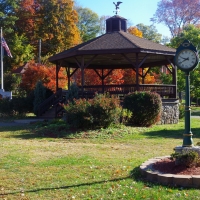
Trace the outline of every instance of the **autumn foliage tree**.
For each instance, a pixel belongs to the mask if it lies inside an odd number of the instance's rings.
[[[151,20],[152,22],[157,23],[164,23],[169,29],[173,38],[176,36],[181,32],[183,28],[189,24],[193,24],[196,25],[200,23],[200,0],[162,0],[158,3],[158,7],[156,11],[156,12]]]
[[[141,31],[136,27],[132,26],[128,28],[127,31],[131,34],[137,36],[141,38],[143,37],[142,31]]]
[[[36,64],[33,60],[29,65],[25,71],[22,76],[22,81],[19,87],[28,92],[29,92],[34,90],[38,81],[41,81],[44,86],[49,89],[55,92],[56,90],[56,68],[55,66],[47,67],[46,66],[41,64]],[[58,84],[60,88],[65,88],[67,84],[66,75],[65,69],[61,68],[58,75],[59,79],[58,80]]]
[[[117,69],[113,70],[110,74],[109,72],[111,71],[107,69],[105,69],[103,75],[107,77],[104,79],[104,84],[107,85],[118,84],[122,84],[124,82],[123,79],[123,70],[119,69]],[[87,70],[84,70],[85,81],[85,85],[100,85],[102,84],[102,80],[101,79],[98,75],[98,74],[102,76],[101,71],[102,70],[97,70],[97,74],[94,70],[90,69],[85,69]],[[81,85],[81,71],[79,70],[74,77],[75,77],[75,82],[76,80],[77,85]],[[107,74],[109,73],[109,75]]]
[[[147,68],[143,69],[143,71],[144,75],[145,74],[147,75],[146,76],[142,78],[142,69],[139,69],[139,84],[143,84],[141,83],[148,84],[152,84],[156,82],[155,75],[154,73],[148,73],[146,74],[147,70]],[[136,84],[136,71],[132,69],[126,69],[124,70],[124,74],[123,81],[124,79],[124,84]]]
[[[42,40],[42,55],[46,55],[47,53],[52,54],[57,53],[80,43],[81,41],[79,31],[76,25],[78,20],[78,16],[77,12],[73,8],[74,2],[70,0],[50,0],[46,1],[40,0],[34,1],[36,0],[24,0],[20,2],[20,6],[18,10],[17,9],[17,14],[20,19],[16,21],[19,32],[23,32],[25,28],[26,35],[30,40],[33,45],[38,45],[37,41],[40,37]]]

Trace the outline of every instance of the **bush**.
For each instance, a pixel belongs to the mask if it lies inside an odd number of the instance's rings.
[[[180,104],[179,107],[179,119],[180,119],[184,118],[185,114],[185,106],[182,104]]]
[[[120,118],[121,108],[119,99],[113,96],[110,97],[108,94],[96,94],[94,98],[95,99],[90,99],[88,100],[84,99],[80,99],[78,100],[74,99],[74,102],[70,102],[66,105],[64,107],[66,111],[66,121],[72,126],[78,128],[92,128],[107,127],[113,123],[119,123]]]
[[[29,97],[16,97],[11,100],[12,102],[13,110],[14,110],[16,114],[21,115],[25,115],[25,114],[33,111],[33,100],[31,96],[27,96]]]
[[[32,112],[33,108],[32,98],[30,97],[13,97],[13,99],[6,98],[0,99],[0,110],[1,116],[5,117],[16,116],[22,116],[29,112]]]
[[[186,166],[187,167],[191,167],[199,165],[199,160],[198,153],[194,151],[188,151],[190,152],[179,153],[175,153],[171,154],[170,160],[171,158],[171,160],[175,160],[175,164],[178,165]]]
[[[5,117],[12,116],[14,115],[13,106],[12,100],[11,100],[8,98],[3,98],[1,99],[0,100],[0,112],[1,116]]]
[[[154,124],[159,121],[161,113],[162,103],[161,99],[159,94],[151,92],[133,92],[135,93],[131,93],[125,96],[124,100],[123,105],[124,108],[129,110],[132,112],[132,116],[129,121],[129,123],[130,123],[137,126],[150,126]]]
[[[66,105],[64,105],[64,109],[66,110],[66,122],[72,126],[72,127],[79,128],[87,128],[89,126],[90,122],[90,116],[87,111],[90,104],[86,99],[83,99],[75,100],[75,98],[73,102],[70,102]]]
[[[120,117],[121,108],[119,99],[113,96],[110,97],[109,94],[96,94],[94,98],[90,101],[91,103],[90,107],[88,107],[88,110],[87,110],[90,115],[90,119],[94,127],[107,127],[111,125],[113,123],[119,123]]]

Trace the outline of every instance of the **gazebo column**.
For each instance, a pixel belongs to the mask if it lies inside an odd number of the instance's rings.
[[[167,67],[170,72],[171,70],[172,78],[172,84],[175,85],[174,88],[173,94],[172,98],[177,98],[177,67],[172,63],[170,59],[167,58],[167,59],[169,63],[172,67],[172,70],[169,69],[167,65],[166,67]]]
[[[137,52],[136,54],[136,63],[133,62],[126,54],[122,54],[132,65],[134,67],[133,69],[136,73],[136,90],[139,91],[139,76],[143,77],[143,73],[141,76],[139,73],[139,69],[143,64],[146,60],[148,56],[148,54],[145,55],[140,63],[139,62],[139,56]],[[144,79],[145,77],[147,75],[144,75]]]
[[[83,97],[84,91],[85,80],[84,73],[84,57],[82,57],[81,64],[80,69],[81,67],[81,91]]]
[[[144,68],[142,68],[142,84],[144,84],[145,75],[144,74]]]
[[[60,64],[57,63],[56,66],[56,91],[58,91],[58,77],[59,79],[58,74],[61,67]]]
[[[138,58],[138,53],[136,53],[136,90],[139,91],[139,71]]]
[[[67,73],[68,85],[68,91],[70,87],[70,67],[67,67],[66,69]]]
[[[104,81],[105,77],[104,76],[104,71],[102,67],[102,73],[101,71],[102,75],[101,77],[103,78],[101,78],[102,82],[102,93],[104,93],[105,89],[104,85]]]
[[[172,72],[172,84],[175,85],[175,90],[174,88],[175,92],[174,90],[174,96],[172,97],[177,98],[177,68],[178,67],[174,66]]]

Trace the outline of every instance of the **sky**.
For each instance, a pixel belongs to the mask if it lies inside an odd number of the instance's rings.
[[[130,21],[132,26],[134,26],[140,23],[142,23],[145,25],[150,25],[153,23],[150,21],[150,17],[151,19],[155,13],[157,9],[157,4],[162,0],[119,0],[123,3],[120,4],[120,11],[118,15],[125,18],[129,21]],[[97,13],[100,18],[102,15],[109,16],[114,16],[115,6],[112,2],[118,2],[118,0],[75,0],[78,4],[78,5],[83,7],[84,8],[88,8],[92,10],[93,12]],[[158,32],[164,36],[172,37],[167,27],[163,24],[154,24]]]

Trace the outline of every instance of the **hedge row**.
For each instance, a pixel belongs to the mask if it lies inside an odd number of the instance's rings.
[[[145,92],[134,92],[136,93],[131,93],[125,96],[122,107],[118,98],[113,96],[109,96],[108,94],[96,94],[94,98],[89,100],[83,99],[75,99],[66,104],[64,107],[66,111],[66,122],[72,126],[78,128],[86,128],[107,127],[112,124],[120,123],[129,124],[137,126],[150,126],[155,123],[159,121],[161,112],[162,102],[160,97],[157,93]]]

